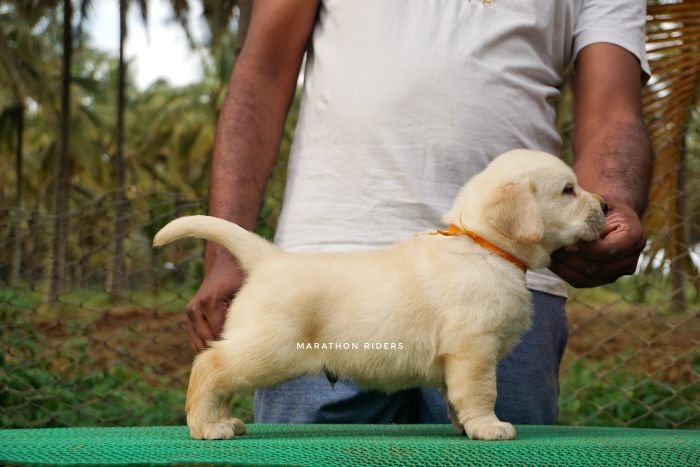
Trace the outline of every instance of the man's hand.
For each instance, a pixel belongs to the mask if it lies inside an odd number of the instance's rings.
[[[192,349],[197,353],[205,349],[208,342],[216,340],[221,333],[227,311],[234,296],[241,287],[243,280],[243,273],[234,261],[228,261],[224,263],[218,263],[207,272],[203,281],[196,293],[186,306],[187,318],[187,326]]]
[[[645,246],[646,242],[639,217],[633,209],[622,201],[609,197],[605,197],[609,210],[606,217],[605,229],[599,240],[592,242],[580,242],[574,246],[559,250],[553,254],[550,269],[571,285],[578,288],[595,287],[613,282],[623,275],[629,275],[635,272],[639,257]]]

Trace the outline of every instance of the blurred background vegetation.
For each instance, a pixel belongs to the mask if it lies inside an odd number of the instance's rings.
[[[121,47],[116,55],[93,47],[84,29],[94,5],[88,0],[0,0],[0,247],[0,427],[184,424],[184,394],[192,356],[184,325],[184,304],[197,288],[202,275],[202,242],[184,241],[160,252],[150,249],[152,234],[173,217],[206,211],[207,182],[217,117],[235,58],[244,40],[252,0],[162,0],[202,58],[202,80],[182,87],[160,80],[143,89],[137,88],[123,49],[129,8],[147,22],[150,0],[113,0],[114,19],[119,25]],[[656,154],[652,191],[645,226],[650,241],[638,274],[603,288],[573,292],[567,310],[570,321],[570,342],[562,369],[561,424],[700,428],[700,306],[698,274],[700,231],[700,1],[649,1],[648,49],[653,75],[644,93],[646,115]],[[287,159],[299,103],[293,101],[279,157],[262,206],[256,231],[269,238],[273,235],[283,193]],[[558,125],[564,140],[563,157],[569,157],[568,141],[572,126],[570,86],[563,85]],[[251,419],[251,394],[242,394],[232,402],[243,419]],[[195,4],[206,34],[196,39],[189,29]]]

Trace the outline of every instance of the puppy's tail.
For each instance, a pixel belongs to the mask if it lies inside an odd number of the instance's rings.
[[[153,247],[159,247],[180,239],[190,237],[200,238],[216,242],[225,248],[234,255],[244,270],[251,270],[256,263],[281,250],[269,242],[255,234],[246,230],[234,223],[215,217],[200,215],[181,217],[170,222],[157,233],[153,242]]]

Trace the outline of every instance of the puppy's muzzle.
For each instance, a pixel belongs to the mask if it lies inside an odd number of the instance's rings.
[[[610,208],[601,196],[593,194],[594,201],[598,203],[600,210],[596,209],[592,206],[586,219],[587,230],[582,237],[583,240],[588,241],[594,241],[602,232],[604,230],[606,215]]]

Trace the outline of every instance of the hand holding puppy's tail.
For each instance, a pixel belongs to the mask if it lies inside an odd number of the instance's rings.
[[[190,237],[200,238],[216,242],[228,250],[237,259],[244,270],[251,270],[256,263],[277,252],[281,251],[269,242],[253,233],[244,229],[236,224],[219,218],[201,215],[182,217],[174,220],[169,223],[158,232],[154,238],[153,247],[159,247],[180,239]]]

